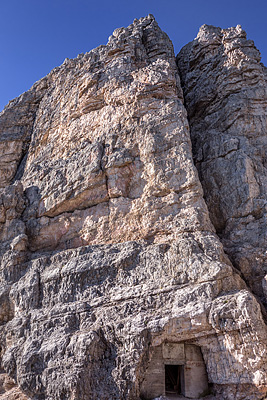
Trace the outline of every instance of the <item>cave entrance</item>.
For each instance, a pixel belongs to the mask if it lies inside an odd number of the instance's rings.
[[[202,354],[201,348],[197,345],[190,343],[178,343],[165,341],[160,345],[151,348],[151,355],[142,383],[140,393],[140,397],[147,399],[152,399],[157,398],[166,394],[170,398],[174,399],[180,396],[183,396],[188,399],[195,399],[200,397],[203,393],[208,391],[209,387],[205,364]]]
[[[165,365],[165,391],[166,395],[171,394],[180,394],[184,395],[184,365]]]

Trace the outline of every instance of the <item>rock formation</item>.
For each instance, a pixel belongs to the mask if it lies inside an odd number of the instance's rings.
[[[177,58],[187,108],[193,146],[193,153],[212,222],[233,264],[241,271],[244,278],[254,293],[258,295],[262,302],[267,306],[267,157],[267,69],[260,62],[260,54],[251,40],[246,40],[246,34],[239,26],[225,30],[205,25],[200,29],[197,38],[182,49]]]
[[[67,60],[18,98],[9,103],[0,115],[1,172],[0,181],[1,299],[1,350],[0,399],[69,400],[152,399],[172,389],[191,398],[212,394],[216,399],[261,399],[267,394],[266,347],[266,328],[259,299],[263,300],[265,287],[264,259],[266,228],[264,209],[266,202],[266,161],[263,150],[266,143],[266,73],[259,61],[259,54],[240,28],[225,30],[203,26],[196,40],[180,51],[177,68],[171,40],[158,26],[152,15],[133,22],[129,27],[115,30],[108,43],[72,60]],[[191,151],[191,132],[196,169]]]

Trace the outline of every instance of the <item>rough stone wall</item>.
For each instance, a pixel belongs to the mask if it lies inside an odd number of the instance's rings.
[[[1,142],[8,144],[16,132],[27,104],[33,111],[25,122],[25,134],[6,163],[11,166],[0,190],[1,288],[1,360],[4,371],[19,386],[11,390],[21,391],[32,400],[140,399],[140,390],[154,349],[165,342],[199,345],[206,365],[208,377],[220,399],[248,399],[261,399],[267,391],[266,360],[266,327],[262,317],[260,305],[229,261],[211,223],[192,155],[189,127],[172,45],[166,34],[161,31],[153,17],[148,16],[114,32],[106,46],[101,46],[55,69],[28,92],[9,104],[0,115],[0,120],[9,127],[8,134],[1,130]]]
[[[267,285],[266,281],[267,265],[267,108],[267,70],[260,62],[260,53],[255,47],[253,41],[246,39],[246,34],[240,27],[225,29],[204,25],[200,29],[197,38],[183,48],[177,57],[177,61],[181,77],[191,131],[194,158],[199,173],[211,219],[224,245],[225,250],[234,264],[238,268],[253,291],[267,306]]]

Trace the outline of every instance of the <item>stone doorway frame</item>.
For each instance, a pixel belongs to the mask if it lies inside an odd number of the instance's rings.
[[[159,345],[152,348],[150,358],[145,373],[140,392],[140,397],[146,399],[153,399],[166,394],[165,369],[165,365],[170,365],[183,366],[184,372],[184,388],[182,388],[181,394],[186,398],[197,398],[199,395],[208,390],[208,378],[205,364],[200,346],[192,343],[176,342],[172,342],[164,341]]]
[[[166,367],[178,367],[177,372],[177,380],[179,375],[179,387],[177,390],[177,392],[172,392],[180,395],[185,395],[185,381],[184,372],[185,364],[174,362],[170,362],[170,360],[167,361],[169,362],[165,362],[164,365],[165,376],[164,379],[164,394],[165,396],[169,394],[170,392],[167,391],[166,384]]]

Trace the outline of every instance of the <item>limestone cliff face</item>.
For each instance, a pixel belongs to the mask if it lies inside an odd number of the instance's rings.
[[[25,215],[30,251],[71,248],[89,244],[112,243],[144,239],[165,243],[184,231],[212,230],[202,196],[202,191],[191,157],[191,143],[186,115],[182,102],[182,95],[171,42],[153,20],[147,20],[135,23],[126,29],[118,29],[110,38],[108,44],[74,60],[68,60],[62,66],[51,73],[49,87],[39,105],[33,128],[32,138],[23,175],[21,179],[29,202]]]
[[[200,30],[197,38],[182,49],[177,58],[182,80],[192,139],[194,156],[212,221],[221,239],[227,253],[236,267],[241,270],[245,279],[253,291],[267,305],[267,161],[267,70],[260,62],[260,54],[251,40],[247,40],[245,32],[239,26],[225,30],[204,25]]]
[[[237,228],[232,230],[234,237],[227,236],[228,207],[226,192],[231,194],[232,208],[239,206],[242,218],[254,218],[262,232],[255,251],[263,257],[263,238],[266,231],[262,213],[255,215],[254,200],[264,200],[264,179],[263,158],[255,150],[255,159],[260,167],[258,179],[246,174],[251,158],[241,147],[236,156],[241,166],[229,188],[218,190],[208,182],[212,174],[205,159],[197,160],[202,186],[193,162],[189,125],[172,44],[151,15],[114,32],[108,43],[72,60],[67,60],[24,94],[10,103],[0,115],[0,143],[4,155],[0,160],[1,176],[0,205],[1,273],[1,362],[0,399],[71,400],[102,399],[150,399],[165,394],[169,389],[165,364],[175,365],[185,382],[174,389],[189,398],[198,397],[211,390],[216,399],[261,399],[267,392],[266,357],[266,326],[263,320],[260,305],[224,252],[223,245],[233,260],[241,252],[245,258],[248,254],[236,246]],[[194,155],[199,150],[213,161],[237,153],[236,143],[255,149],[241,127],[237,139],[219,132],[213,135],[209,125],[202,133],[201,128],[210,114],[215,124],[220,118],[218,107],[208,93],[201,112],[201,97],[213,90],[208,77],[202,76],[202,55],[213,76],[222,68],[225,56],[221,48],[215,64],[210,63],[211,38],[222,37],[215,28],[203,28],[197,39],[180,53],[178,60],[192,134]],[[237,52],[248,47],[239,29],[228,31],[229,43],[236,43]],[[247,59],[264,82],[265,72],[258,62],[258,54],[252,46]],[[253,224],[239,231],[240,247],[247,249],[249,240],[247,233]],[[228,90],[221,88],[224,104],[231,98],[231,78],[222,79]],[[266,131],[262,122],[257,143],[265,143]],[[240,108],[241,124],[250,124],[248,114]],[[195,68],[200,93],[195,91],[191,68]],[[235,72],[233,79],[243,85],[244,71]],[[218,198],[220,209],[213,207],[214,195]],[[264,277],[263,262],[258,269]],[[218,176],[218,166],[210,168]],[[232,32],[241,37],[241,45]],[[221,243],[214,229],[223,237]],[[255,117],[255,132],[259,120]],[[245,187],[240,189],[239,178]],[[195,378],[201,376],[201,385]]]

